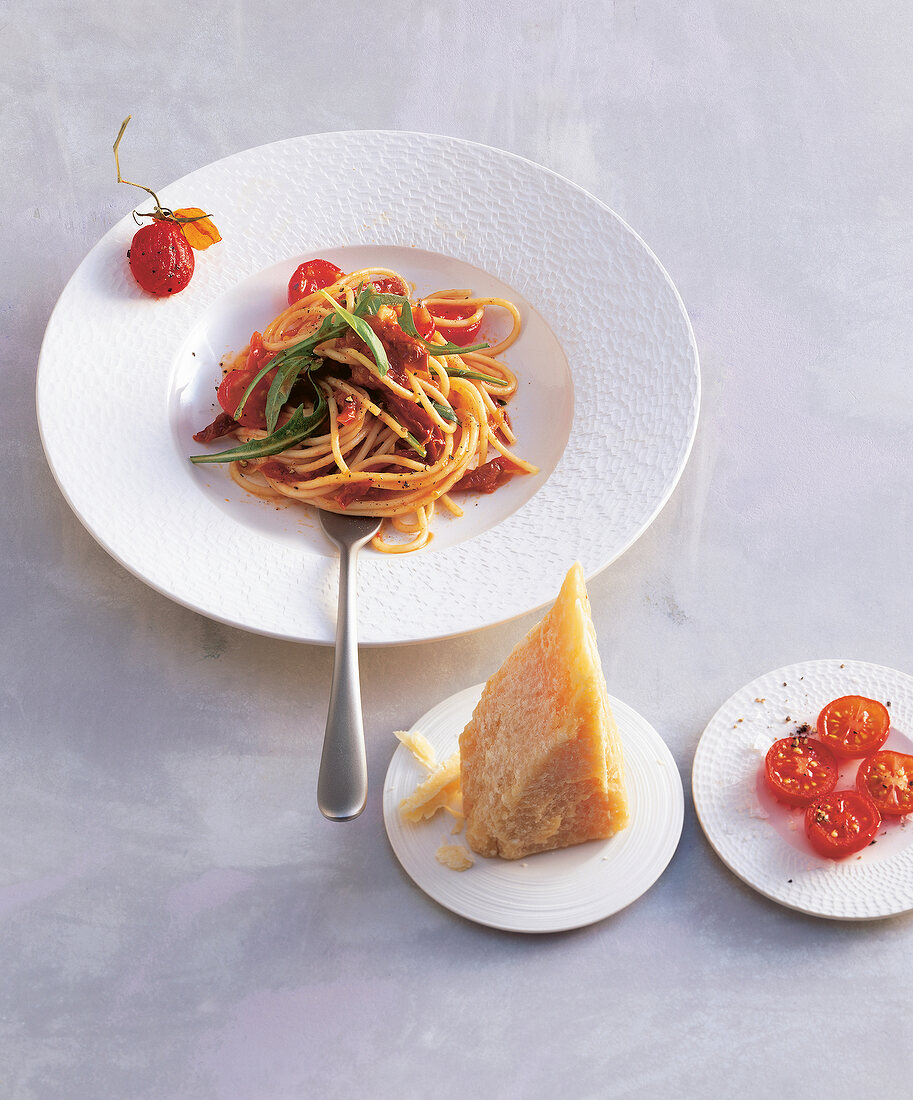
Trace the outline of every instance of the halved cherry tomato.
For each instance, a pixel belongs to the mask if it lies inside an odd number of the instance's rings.
[[[805,820],[805,831],[811,845],[820,854],[828,858],[839,859],[859,851],[871,842],[881,824],[880,812],[869,799],[852,790],[833,791],[810,805],[806,811]]]
[[[768,750],[765,760],[765,776],[769,786],[778,799],[792,806],[806,806],[833,790],[838,782],[839,770],[834,754],[821,742],[801,735],[779,739]]]
[[[193,250],[176,222],[161,219],[157,219],[140,228],[134,235],[128,255],[131,274],[143,290],[152,295],[163,297],[178,293],[187,286],[193,274],[195,264]]]
[[[262,363],[260,367],[245,367],[231,371],[224,377],[217,394],[217,399],[222,409],[234,418],[236,410],[248,387],[262,368]],[[257,384],[245,403],[243,411],[237,419],[242,426],[261,430],[266,428],[266,403],[270,386],[277,372],[273,370],[268,372]]]
[[[461,346],[466,346],[473,343],[481,327],[482,319],[465,326],[448,326],[446,320],[462,320],[469,317],[476,312],[477,307],[472,305],[445,305],[435,304],[433,308],[432,315],[436,329],[445,340]]]
[[[288,289],[288,305],[292,305],[318,290],[333,284],[343,275],[343,271],[331,262],[321,259],[312,259],[300,265],[295,271],[289,282]]]
[[[822,709],[817,720],[817,736],[835,753],[843,757],[863,757],[880,748],[887,738],[890,727],[890,715],[883,703],[860,696],[852,695],[833,700]]]
[[[883,816],[898,816],[913,813],[913,756],[893,750],[882,750],[875,753],[861,763],[857,777],[857,789],[873,802]]]

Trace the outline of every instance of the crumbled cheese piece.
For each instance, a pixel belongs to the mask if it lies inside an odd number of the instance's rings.
[[[412,795],[402,801],[400,805],[400,812],[405,820],[414,823],[430,818],[440,809],[453,805],[460,792],[460,755],[458,750],[448,760],[436,767],[426,779],[418,785]]]
[[[437,861],[443,865],[455,871],[464,871],[473,866],[474,861],[468,850],[463,845],[445,844],[439,847],[435,853]]]
[[[412,754],[417,761],[431,771],[437,766],[437,761],[435,751],[424,735],[417,731],[394,731],[394,735]]]

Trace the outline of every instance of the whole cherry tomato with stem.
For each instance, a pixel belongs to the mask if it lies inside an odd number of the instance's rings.
[[[134,235],[128,255],[130,269],[135,280],[144,291],[158,297],[165,297],[179,292],[187,286],[194,272],[195,262],[192,248],[176,223],[163,219],[157,219],[139,229]]]
[[[195,224],[200,231],[194,237],[200,249],[220,240],[218,232],[204,213],[195,209],[187,217],[162,206],[155,192],[143,185],[124,179],[121,174],[119,162],[119,145],[131,116],[123,121],[113,147],[118,181],[144,190],[154,198],[155,206],[151,213],[134,214],[134,219],[149,218],[151,223],[142,226],[134,235],[128,255],[130,270],[138,285],[149,294],[160,297],[172,295],[184,289],[191,280],[195,265],[193,248],[184,233],[183,225]]]

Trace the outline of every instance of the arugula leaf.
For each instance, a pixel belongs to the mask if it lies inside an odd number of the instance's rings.
[[[361,288],[353,310],[356,316],[376,315],[379,309],[383,305],[399,306],[409,300],[402,296],[390,293],[382,293],[377,291],[373,284],[369,284],[365,287]]]
[[[448,376],[480,380],[492,384],[506,386],[510,384],[505,380],[467,369],[459,368],[447,367],[446,372]]]
[[[425,446],[421,444],[411,432],[406,435],[405,440],[422,458],[426,458],[426,450]]]
[[[418,332],[415,326],[411,304],[406,298],[401,299],[402,310],[399,323],[403,331],[414,338],[421,340],[423,339]]]
[[[450,342],[446,342],[442,345],[432,343],[419,336],[418,338],[433,355],[459,355],[476,351],[480,351],[489,348],[491,345],[487,342],[467,346],[463,346]]]
[[[309,337],[279,352],[269,363],[266,369],[271,370],[275,368],[277,372],[272,382],[267,396],[266,409],[267,430],[273,432],[279,413],[296,381],[302,372],[308,372],[322,365],[322,359],[314,354],[315,348],[324,341],[342,335],[347,327],[344,321],[336,318],[334,314],[327,314],[316,332]],[[264,375],[265,371],[259,374],[243,397],[239,412],[256,382]]]
[[[314,388],[316,400],[313,411],[309,414],[304,414],[304,405],[299,405],[286,424],[263,439],[253,440],[231,449],[213,454],[191,456],[190,461],[196,464],[219,463],[264,457],[277,454],[301,442],[313,433],[325,417],[327,406],[326,398],[315,384]]]
[[[457,417],[453,410],[450,406],[443,405],[433,400],[430,402],[433,407],[443,419],[449,422],[456,422]]]
[[[407,334],[420,341],[428,351],[436,355],[461,354],[485,349],[491,346],[485,342],[469,346],[463,346],[448,342],[437,344],[428,341],[419,334],[415,326],[410,302],[404,298],[400,300],[403,304],[400,320],[400,326]]]
[[[235,420],[239,420],[243,412],[246,403],[257,385],[272,368],[273,364],[271,360],[258,372],[245,390],[239,402],[237,407],[232,415]]]
[[[273,433],[281,409],[287,400],[292,388],[303,370],[308,372],[321,364],[323,360],[312,355],[306,356],[287,357],[280,365],[268,392],[265,411],[267,430]]]
[[[344,320],[369,347],[374,357],[379,372],[383,377],[389,371],[390,367],[386,352],[380,340],[365,320],[342,307],[325,291],[321,290],[321,293],[331,305],[336,313]]]

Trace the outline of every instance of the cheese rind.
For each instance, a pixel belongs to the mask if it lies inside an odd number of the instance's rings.
[[[610,708],[581,566],[575,563],[567,575],[554,606],[514,649],[503,665],[487,683],[470,721],[460,736],[461,782],[468,845],[480,855],[517,859],[533,853],[609,837],[627,825],[629,817],[621,742]]]

